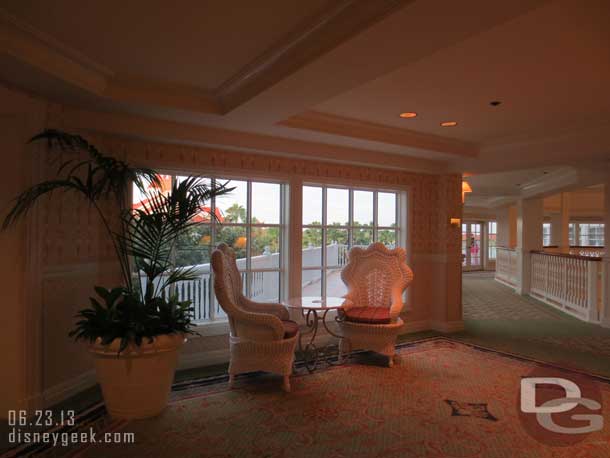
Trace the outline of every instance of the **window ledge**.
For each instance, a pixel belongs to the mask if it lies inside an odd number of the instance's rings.
[[[193,330],[201,335],[193,335],[189,336],[189,339],[196,339],[202,337],[208,337],[213,336],[224,335],[229,334],[230,330],[228,320],[219,321],[214,321],[199,323],[193,326]]]

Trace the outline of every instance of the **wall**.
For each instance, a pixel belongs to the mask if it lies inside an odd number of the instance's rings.
[[[8,410],[27,408],[31,406],[29,393],[35,394],[39,380],[32,372],[29,364],[35,356],[26,354],[33,344],[25,338],[38,324],[29,307],[34,291],[27,275],[31,267],[31,260],[35,257],[34,247],[27,245],[28,225],[22,221],[19,225],[0,233],[0,251],[2,258],[0,265],[0,277],[3,281],[1,302],[2,314],[0,321],[0,348],[3,348],[0,393],[0,417],[6,417]],[[25,145],[27,139],[44,124],[46,105],[35,99],[0,86],[0,153],[2,157],[3,171],[0,192],[0,214],[3,219],[12,199],[28,184],[32,170],[31,158]]]
[[[119,281],[110,242],[100,228],[100,222],[83,202],[73,197],[56,195],[50,202],[40,206],[35,219],[1,236],[2,251],[11,262],[2,264],[9,286],[4,297],[10,305],[3,320],[2,347],[18,349],[4,354],[6,372],[10,380],[2,380],[2,410],[28,402],[50,405],[94,383],[91,358],[84,344],[74,344],[67,336],[77,310],[87,305],[93,285],[116,285]],[[309,181],[360,185],[408,191],[408,227],[409,235],[408,260],[415,273],[415,280],[409,291],[411,307],[404,314],[407,332],[433,328],[443,331],[462,329],[460,241],[460,229],[449,226],[449,217],[462,217],[461,178],[458,174],[433,175],[223,150],[130,140],[112,136],[84,132],[85,136],[104,150],[133,163],[172,170],[279,178],[294,183]],[[62,117],[62,107],[3,90],[2,114],[14,120],[2,132],[2,146],[15,161],[6,165],[9,179],[3,182],[2,198],[13,195],[28,184],[24,144],[29,137],[45,126],[75,131]],[[189,340],[182,358],[183,366],[194,365],[226,357],[227,343],[226,328],[216,335]],[[53,176],[55,165],[41,148],[34,166],[39,178]],[[291,237],[300,237],[300,212],[297,207],[291,221]],[[35,281],[37,288],[27,290],[28,281]],[[300,271],[297,280],[290,284],[300,286]]]

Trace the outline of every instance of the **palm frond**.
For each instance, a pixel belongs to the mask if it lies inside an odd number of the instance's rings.
[[[72,191],[80,193],[87,197],[88,191],[83,185],[83,183],[77,180],[65,179],[59,179],[55,180],[51,180],[36,184],[26,190],[17,196],[14,200],[14,205],[4,219],[2,225],[2,230],[5,230],[21,218],[26,216],[33,207],[40,197],[47,195],[51,195],[56,191],[60,190],[67,191]]]

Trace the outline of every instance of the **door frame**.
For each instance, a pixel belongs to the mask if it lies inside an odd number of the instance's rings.
[[[466,228],[466,249],[461,253],[464,257],[462,263],[462,271],[475,271],[484,270],[486,258],[486,233],[487,224],[485,221],[473,220],[464,220],[461,225],[462,237],[464,233],[464,228]],[[479,229],[478,233],[479,237],[479,264],[473,265],[470,250],[473,231],[472,230],[472,225],[478,225]]]

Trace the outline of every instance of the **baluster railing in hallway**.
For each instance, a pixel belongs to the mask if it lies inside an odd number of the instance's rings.
[[[496,247],[496,270],[495,279],[514,288],[517,284],[517,263],[516,252],[514,249],[505,247]]]
[[[537,298],[578,318],[590,322],[599,322],[601,312],[601,282],[602,264],[600,258],[538,251],[533,251],[531,255],[531,278],[530,295]]]

